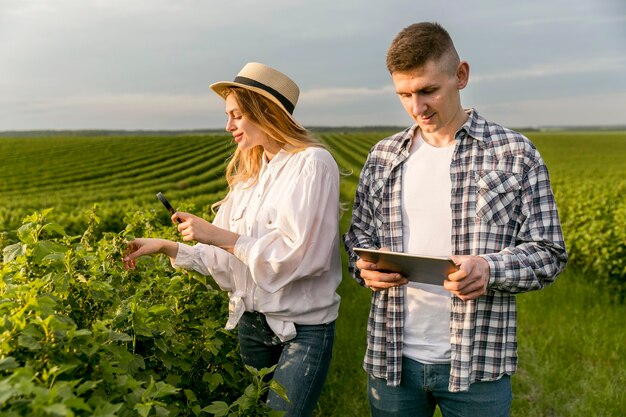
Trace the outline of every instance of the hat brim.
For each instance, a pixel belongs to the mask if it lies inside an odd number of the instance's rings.
[[[210,88],[223,99],[225,99],[228,91],[231,88],[237,87],[249,90],[259,94],[268,99],[279,106],[285,113],[295,124],[304,129],[302,126],[295,118],[275,96],[265,90],[264,89],[248,85],[231,81],[220,81],[210,85]]]

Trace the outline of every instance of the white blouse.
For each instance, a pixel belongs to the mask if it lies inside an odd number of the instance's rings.
[[[340,298],[336,291],[341,279],[338,224],[339,214],[339,174],[336,162],[328,151],[319,147],[311,147],[293,154],[282,150],[269,162],[264,158],[258,181],[250,188],[238,184],[216,214],[213,224],[239,234],[233,255],[217,247],[200,243],[191,246],[180,242],[174,266],[195,270],[205,275],[211,275],[221,288],[230,293],[228,329],[234,328],[245,311],[257,311],[265,314],[269,326],[284,341],[296,336],[294,323],[307,325],[329,323],[337,318]]]

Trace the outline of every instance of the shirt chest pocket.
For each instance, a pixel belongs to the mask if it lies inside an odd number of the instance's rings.
[[[505,225],[510,221],[518,205],[519,192],[521,188],[521,180],[520,175],[512,172],[498,171],[483,171],[476,174],[477,195],[476,204],[476,215],[479,220],[490,224]]]
[[[231,231],[249,236],[262,236],[269,230],[275,229],[277,226],[277,211],[275,207],[267,206],[263,206],[257,211],[252,210],[250,207],[244,205],[233,212],[230,221]]]
[[[271,230],[277,228],[277,211],[275,207],[269,206],[264,206],[259,209],[257,218],[257,222],[260,228],[267,230]]]
[[[376,179],[370,187],[370,193],[369,198],[371,207],[373,211],[374,216],[374,220],[376,223],[376,228],[379,229],[382,227],[383,211],[384,202],[383,198],[385,183],[385,181],[381,179]]]
[[[230,218],[230,230],[236,233],[246,233],[246,223],[245,219],[246,211],[247,206],[242,204],[242,205],[233,210],[232,214]]]

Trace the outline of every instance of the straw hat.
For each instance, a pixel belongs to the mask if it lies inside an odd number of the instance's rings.
[[[299,125],[293,116],[293,112],[297,103],[299,95],[299,89],[295,82],[285,75],[275,69],[263,64],[254,63],[248,63],[242,68],[233,81],[222,81],[211,84],[209,87],[224,99],[229,87],[237,87],[244,88],[257,93],[267,98],[281,107],[294,122]]]

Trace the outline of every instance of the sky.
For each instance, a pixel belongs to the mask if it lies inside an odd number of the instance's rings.
[[[408,126],[413,123],[401,106],[384,63],[389,44],[400,30],[417,21],[438,21],[450,32],[461,58],[470,64],[470,83],[461,93],[463,107],[472,107],[488,119],[511,128],[562,126],[603,126],[626,125],[626,0],[437,0],[65,0],[0,0],[0,130],[82,129],[151,130],[221,129],[225,126],[224,102],[207,87],[213,82],[233,79],[246,62],[261,62],[281,70],[297,82],[302,92],[294,115],[305,126]]]

